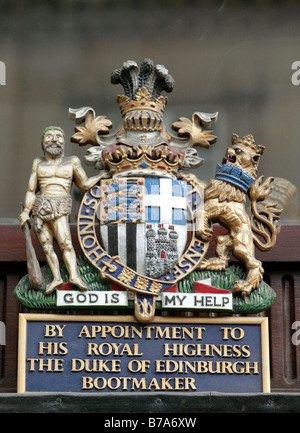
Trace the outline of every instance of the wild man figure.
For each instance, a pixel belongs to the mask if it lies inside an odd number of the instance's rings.
[[[264,150],[264,145],[255,145],[253,135],[248,135],[241,139],[234,133],[232,139],[232,147],[228,148],[222,165],[218,164],[215,179],[211,181],[205,189],[204,220],[204,228],[199,230],[199,235],[205,240],[212,236],[212,230],[209,226],[209,222],[218,223],[228,229],[228,233],[216,237],[216,257],[200,262],[199,269],[222,270],[226,268],[229,262],[230,252],[245,265],[247,272],[247,277],[245,281],[240,280],[235,282],[234,292],[241,292],[242,296],[250,294],[253,289],[257,288],[263,277],[263,270],[261,262],[255,258],[255,252],[254,243],[261,251],[267,251],[273,247],[280,229],[276,224],[282,210],[275,204],[266,205],[258,212],[256,203],[265,199],[270,193],[272,189],[270,185],[274,178],[270,177],[263,181],[263,175],[256,179],[259,160]],[[251,201],[252,214],[250,219],[247,213],[245,205],[247,193]],[[262,237],[264,241],[258,238],[254,233]]]
[[[72,243],[69,225],[69,217],[71,210],[72,202],[70,193],[73,181],[83,193],[90,188],[100,179],[100,175],[88,178],[82,167],[79,159],[75,156],[65,157],[64,152],[65,135],[62,129],[51,125],[42,132],[42,148],[45,156],[34,160],[24,204],[24,209],[19,218],[20,225],[24,226],[30,219],[32,213],[34,224],[34,230],[44,251],[47,261],[53,275],[53,281],[46,288],[46,294],[49,294],[63,284],[60,272],[58,259],[53,247],[53,239],[55,238],[63,254],[63,258],[69,274],[70,282],[77,286],[82,290],[86,290],[87,286],[82,280],[78,272],[75,253]]]

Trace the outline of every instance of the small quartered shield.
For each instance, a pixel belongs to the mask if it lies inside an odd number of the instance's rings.
[[[102,180],[101,185],[100,228],[101,239],[105,250],[112,256],[119,256],[123,264],[143,275],[153,278],[158,277],[168,271],[178,260],[184,251],[187,240],[187,182],[163,178],[140,178],[134,179],[123,178],[115,180]]]

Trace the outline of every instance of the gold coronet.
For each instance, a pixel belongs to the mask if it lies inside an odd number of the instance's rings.
[[[147,145],[140,145],[137,147],[133,147],[125,145],[118,146],[113,146],[113,148],[103,151],[102,155],[106,168],[110,173],[112,175],[121,174],[125,172],[136,170],[151,170],[173,175],[177,174],[182,165],[185,154],[183,151],[176,151],[173,147],[165,145],[161,145],[154,147],[150,147]]]

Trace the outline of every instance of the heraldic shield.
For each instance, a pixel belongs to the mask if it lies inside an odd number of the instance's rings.
[[[189,219],[187,213],[187,182],[183,180],[177,180],[162,178],[149,178],[123,178],[101,181],[100,230],[100,235],[104,248],[112,256],[119,256],[122,262],[140,274],[155,278],[167,272],[178,260],[183,253],[187,242],[187,224]]]

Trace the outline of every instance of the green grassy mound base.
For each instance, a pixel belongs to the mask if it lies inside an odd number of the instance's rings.
[[[41,290],[36,290],[30,286],[28,275],[24,276],[15,288],[14,294],[17,300],[24,306],[30,309],[38,309],[61,310],[62,308],[56,306],[56,291],[49,295],[45,295],[45,286],[52,281],[52,275],[48,265],[41,268],[44,279],[45,285]],[[194,271],[178,283],[178,291],[182,293],[194,293],[194,281],[211,278],[212,286],[222,289],[232,291],[234,284],[236,280],[245,279],[245,272],[241,268],[234,266],[230,266],[224,271]],[[232,313],[241,314],[254,314],[268,309],[274,303],[276,296],[274,290],[263,281],[258,288],[249,295],[244,298],[239,294],[233,296],[233,306]],[[101,279],[99,272],[82,256],[78,258],[78,265],[79,271],[83,280],[88,286],[88,290],[94,291],[111,290],[111,281]],[[62,277],[65,283],[68,283],[68,274],[63,262],[60,267]],[[79,289],[75,286],[70,286],[74,291]],[[160,303],[157,303],[157,309],[160,309]]]

